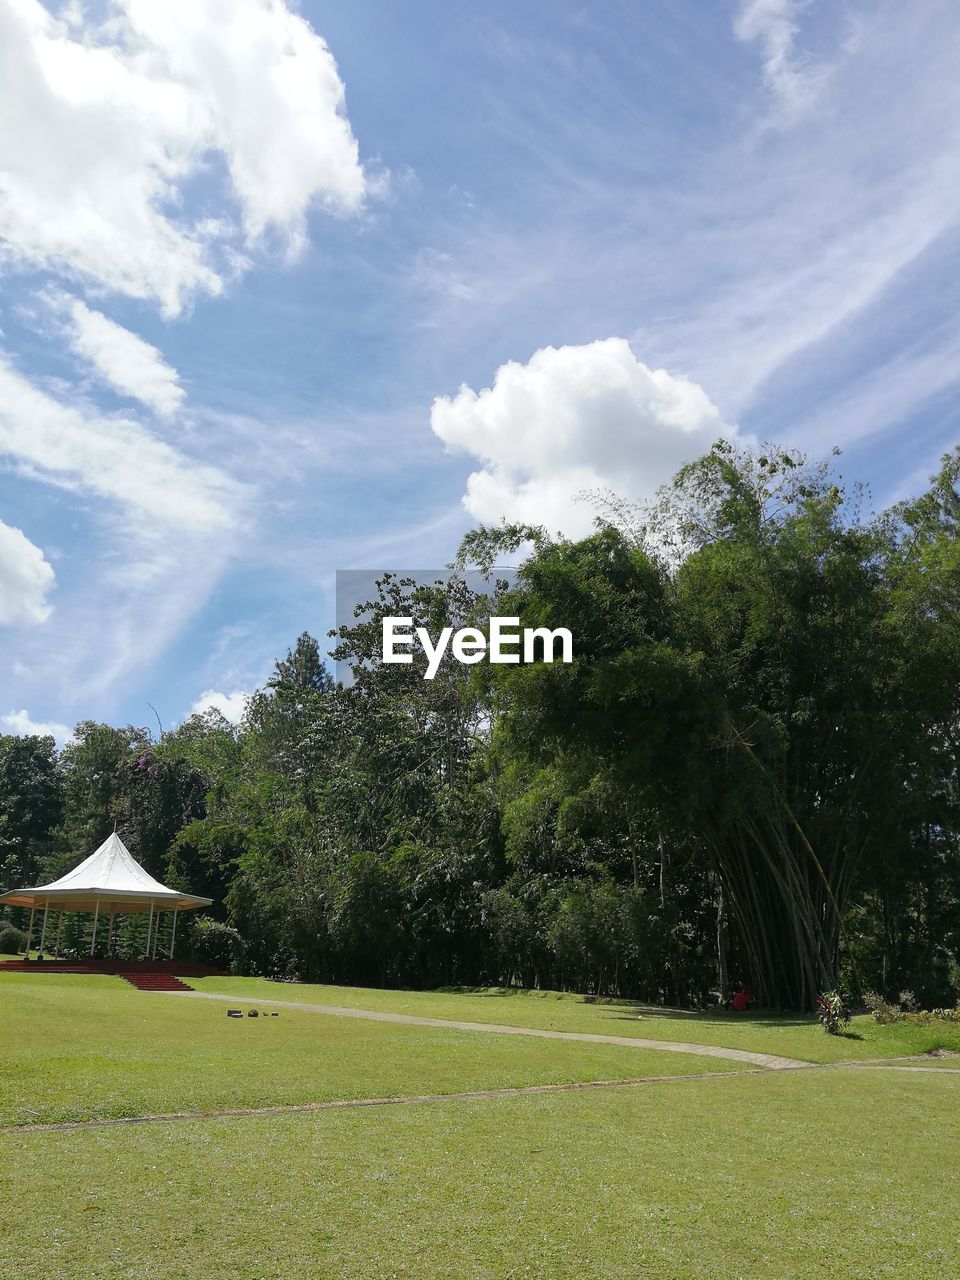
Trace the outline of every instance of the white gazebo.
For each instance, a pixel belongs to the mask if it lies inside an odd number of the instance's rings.
[[[55,952],[58,953],[64,912],[93,912],[94,920],[90,954],[94,955],[99,917],[101,913],[109,915],[108,950],[112,939],[115,914],[149,913],[146,959],[156,958],[159,932],[159,916],[162,911],[173,912],[173,920],[169,956],[173,958],[178,912],[211,905],[212,899],[186,894],[163,885],[147,873],[134,859],[117,834],[113,832],[97,850],[67,874],[50,884],[14,890],[0,896],[0,904],[31,908],[26,949],[28,957],[33,934],[35,916],[38,909],[43,911],[40,951],[44,948],[50,908],[59,913]]]

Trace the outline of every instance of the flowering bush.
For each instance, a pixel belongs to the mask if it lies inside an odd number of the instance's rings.
[[[867,992],[864,997],[864,1001],[876,1021],[881,1024],[886,1024],[902,1022],[924,1024],[940,1022],[960,1022],[960,1000],[954,1008],[936,1008],[929,1010],[920,1010],[910,992],[901,992],[901,1004],[907,1007],[900,1007],[890,1003],[874,992]],[[905,996],[910,998],[904,1001]]]

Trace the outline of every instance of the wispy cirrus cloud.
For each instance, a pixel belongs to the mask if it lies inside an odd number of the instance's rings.
[[[29,485],[46,487],[69,523],[65,554],[58,564],[58,616],[52,621],[48,597],[54,572],[26,532],[1,524],[0,624],[39,623],[29,665],[17,664],[18,681],[53,697],[58,686],[72,700],[100,693],[156,659],[205,603],[256,521],[258,475],[193,429],[204,408],[184,416],[185,391],[177,371],[157,346],[111,315],[111,297],[140,301],[169,319],[188,319],[198,297],[219,295],[258,260],[295,259],[307,245],[308,219],[317,209],[337,218],[358,214],[382,185],[365,171],[345,108],[343,82],[326,41],[284,0],[170,0],[109,0],[101,6],[46,6],[34,0],[11,0],[0,12],[0,255],[8,285],[29,273],[32,303],[18,298],[16,312],[31,324],[28,359],[9,334],[0,357],[0,466]],[[64,346],[74,365],[74,378],[53,377],[36,354],[37,333],[61,360]],[[120,414],[104,407],[100,386],[138,403]]]
[[[778,106],[788,120],[796,119],[814,102],[821,91],[829,74],[829,67],[797,52],[797,42],[802,14],[810,5],[810,0],[744,0],[735,16],[734,31],[738,39],[747,42],[756,42],[762,50],[764,78]]]
[[[879,400],[891,348],[910,350],[897,375],[897,421],[925,402],[931,385],[952,384],[952,357],[935,324],[920,319],[938,305],[928,283],[910,292],[904,283],[927,265],[943,286],[956,275],[954,234],[960,230],[960,154],[955,141],[960,131],[960,34],[951,5],[937,1],[909,11],[897,4],[827,6],[787,0],[748,0],[733,11],[728,30],[684,31],[686,70],[703,110],[647,66],[658,94],[625,95],[586,37],[578,49],[508,43],[498,49],[511,76],[524,80],[528,94],[507,113],[491,103],[489,122],[501,150],[518,153],[513,171],[523,174],[510,199],[536,227],[488,218],[434,240],[435,259],[457,290],[424,295],[426,322],[451,349],[459,345],[470,368],[493,367],[546,345],[583,344],[606,332],[622,333],[644,361],[699,382],[727,421],[790,440],[806,435],[820,384],[823,411],[835,378],[867,399],[875,382]],[[648,26],[639,17],[624,35],[632,66],[642,65]],[[862,434],[862,426],[837,415],[819,437],[841,444]],[[787,377],[805,381],[807,394],[785,400],[778,389]],[[678,98],[683,117],[662,110],[662,96]],[[736,62],[717,57],[725,33]],[[892,66],[911,107],[890,87]],[[615,177],[598,176],[599,157],[609,162]],[[879,337],[873,345],[858,341],[864,330]],[[504,334],[510,325],[514,344],[505,351]]]
[[[61,291],[48,293],[48,301],[61,318],[63,333],[72,352],[91,368],[99,379],[122,395],[136,400],[162,417],[170,417],[180,408],[185,394],[176,370],[167,363],[158,349],[102,313],[87,306],[84,302]]]
[[[173,530],[202,534],[227,530],[234,520],[242,490],[222,469],[195,464],[134,419],[106,415],[56,397],[37,386],[0,353],[0,454],[36,479],[100,499],[129,512],[139,526],[152,522]]]

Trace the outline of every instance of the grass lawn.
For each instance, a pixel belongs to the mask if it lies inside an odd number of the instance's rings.
[[[874,1067],[747,1073],[719,1060],[620,1047],[354,1021],[283,1009],[278,1019],[227,1019],[224,1004],[141,993],[109,976],[0,974],[0,1116],[9,1123],[424,1093],[628,1076],[730,1070],[722,1077],[568,1093],[238,1118],[214,1117],[42,1133],[0,1129],[0,1274],[33,1280],[650,1280],[915,1280],[960,1275],[960,1179],[953,1177],[960,1134],[960,1076],[945,1070],[903,1072]],[[202,986],[466,1019],[647,1035],[730,1043],[798,1057],[835,1042],[802,1020],[689,1018],[664,1013],[628,1021],[628,1007],[549,995],[413,994],[206,980]],[[930,1066],[957,1067],[960,1058],[939,1058]],[[918,1048],[899,1039],[896,1053]]]
[[[0,1271],[23,1280],[226,1280],[391,1280],[395,1277],[455,1280],[822,1280],[916,1280],[960,1274],[960,1181],[953,1176],[960,1133],[960,1080],[949,1075],[849,1070],[775,1073],[609,1091],[238,1120],[208,1120],[0,1139]]]
[[[36,1122],[188,1110],[277,1105],[341,1098],[361,1098],[736,1069],[738,1064],[715,1059],[612,1046],[568,1043],[370,1023],[285,1010],[276,1018],[228,1019],[225,1005],[140,992],[114,976],[0,973],[0,1123]]]
[[[900,1023],[881,1026],[869,1016],[855,1018],[845,1036],[827,1036],[814,1017],[792,1014],[743,1016],[726,1012],[706,1013],[654,1009],[631,1001],[598,999],[566,993],[495,988],[429,992],[414,992],[273,982],[263,979],[235,978],[207,978],[190,982],[200,990],[278,1000],[291,1000],[469,1021],[700,1043],[781,1055],[813,1062],[828,1062],[919,1054],[940,1047],[960,1052],[960,1024],[922,1025]]]

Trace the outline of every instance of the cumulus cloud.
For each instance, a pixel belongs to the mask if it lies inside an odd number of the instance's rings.
[[[13,261],[55,270],[131,296],[158,300],[168,314],[175,314],[196,291],[220,292],[225,273],[238,259],[231,219],[192,219],[183,211],[185,185],[220,155],[248,245],[272,231],[295,253],[304,244],[307,212],[315,204],[334,212],[357,210],[367,185],[344,106],[344,88],[330,50],[304,19],[276,0],[111,0],[104,23],[55,17],[36,0],[10,0],[0,11],[0,244]]]
[[[239,689],[228,694],[212,690],[207,690],[193,704],[190,711],[190,715],[201,714],[210,710],[216,710],[227,720],[232,724],[238,724],[242,718],[250,694]]]
[[[525,365],[510,361],[498,370],[492,387],[476,392],[464,385],[456,396],[433,401],[431,428],[449,447],[469,453],[484,465],[469,476],[463,502],[470,515],[486,524],[506,519],[540,524],[576,537],[590,531],[594,511],[575,497],[582,490],[609,488],[631,501],[650,497],[682,464],[706,451],[719,436],[733,434],[701,387],[686,378],[650,368],[636,359],[626,339],[613,338],[579,346],[540,349]]]
[[[46,597],[54,585],[55,573],[42,552],[19,529],[0,522],[0,625],[30,625],[44,622],[52,611]]]
[[[58,400],[26,379],[0,353],[0,454],[6,454],[27,474],[120,503],[136,515],[186,532],[208,533],[228,528],[243,489],[216,468],[196,465],[133,420],[107,416]]]
[[[25,709],[11,711],[0,717],[0,723],[8,733],[17,736],[49,736],[54,738],[60,747],[72,736],[72,731],[67,725],[51,721],[34,721]]]

